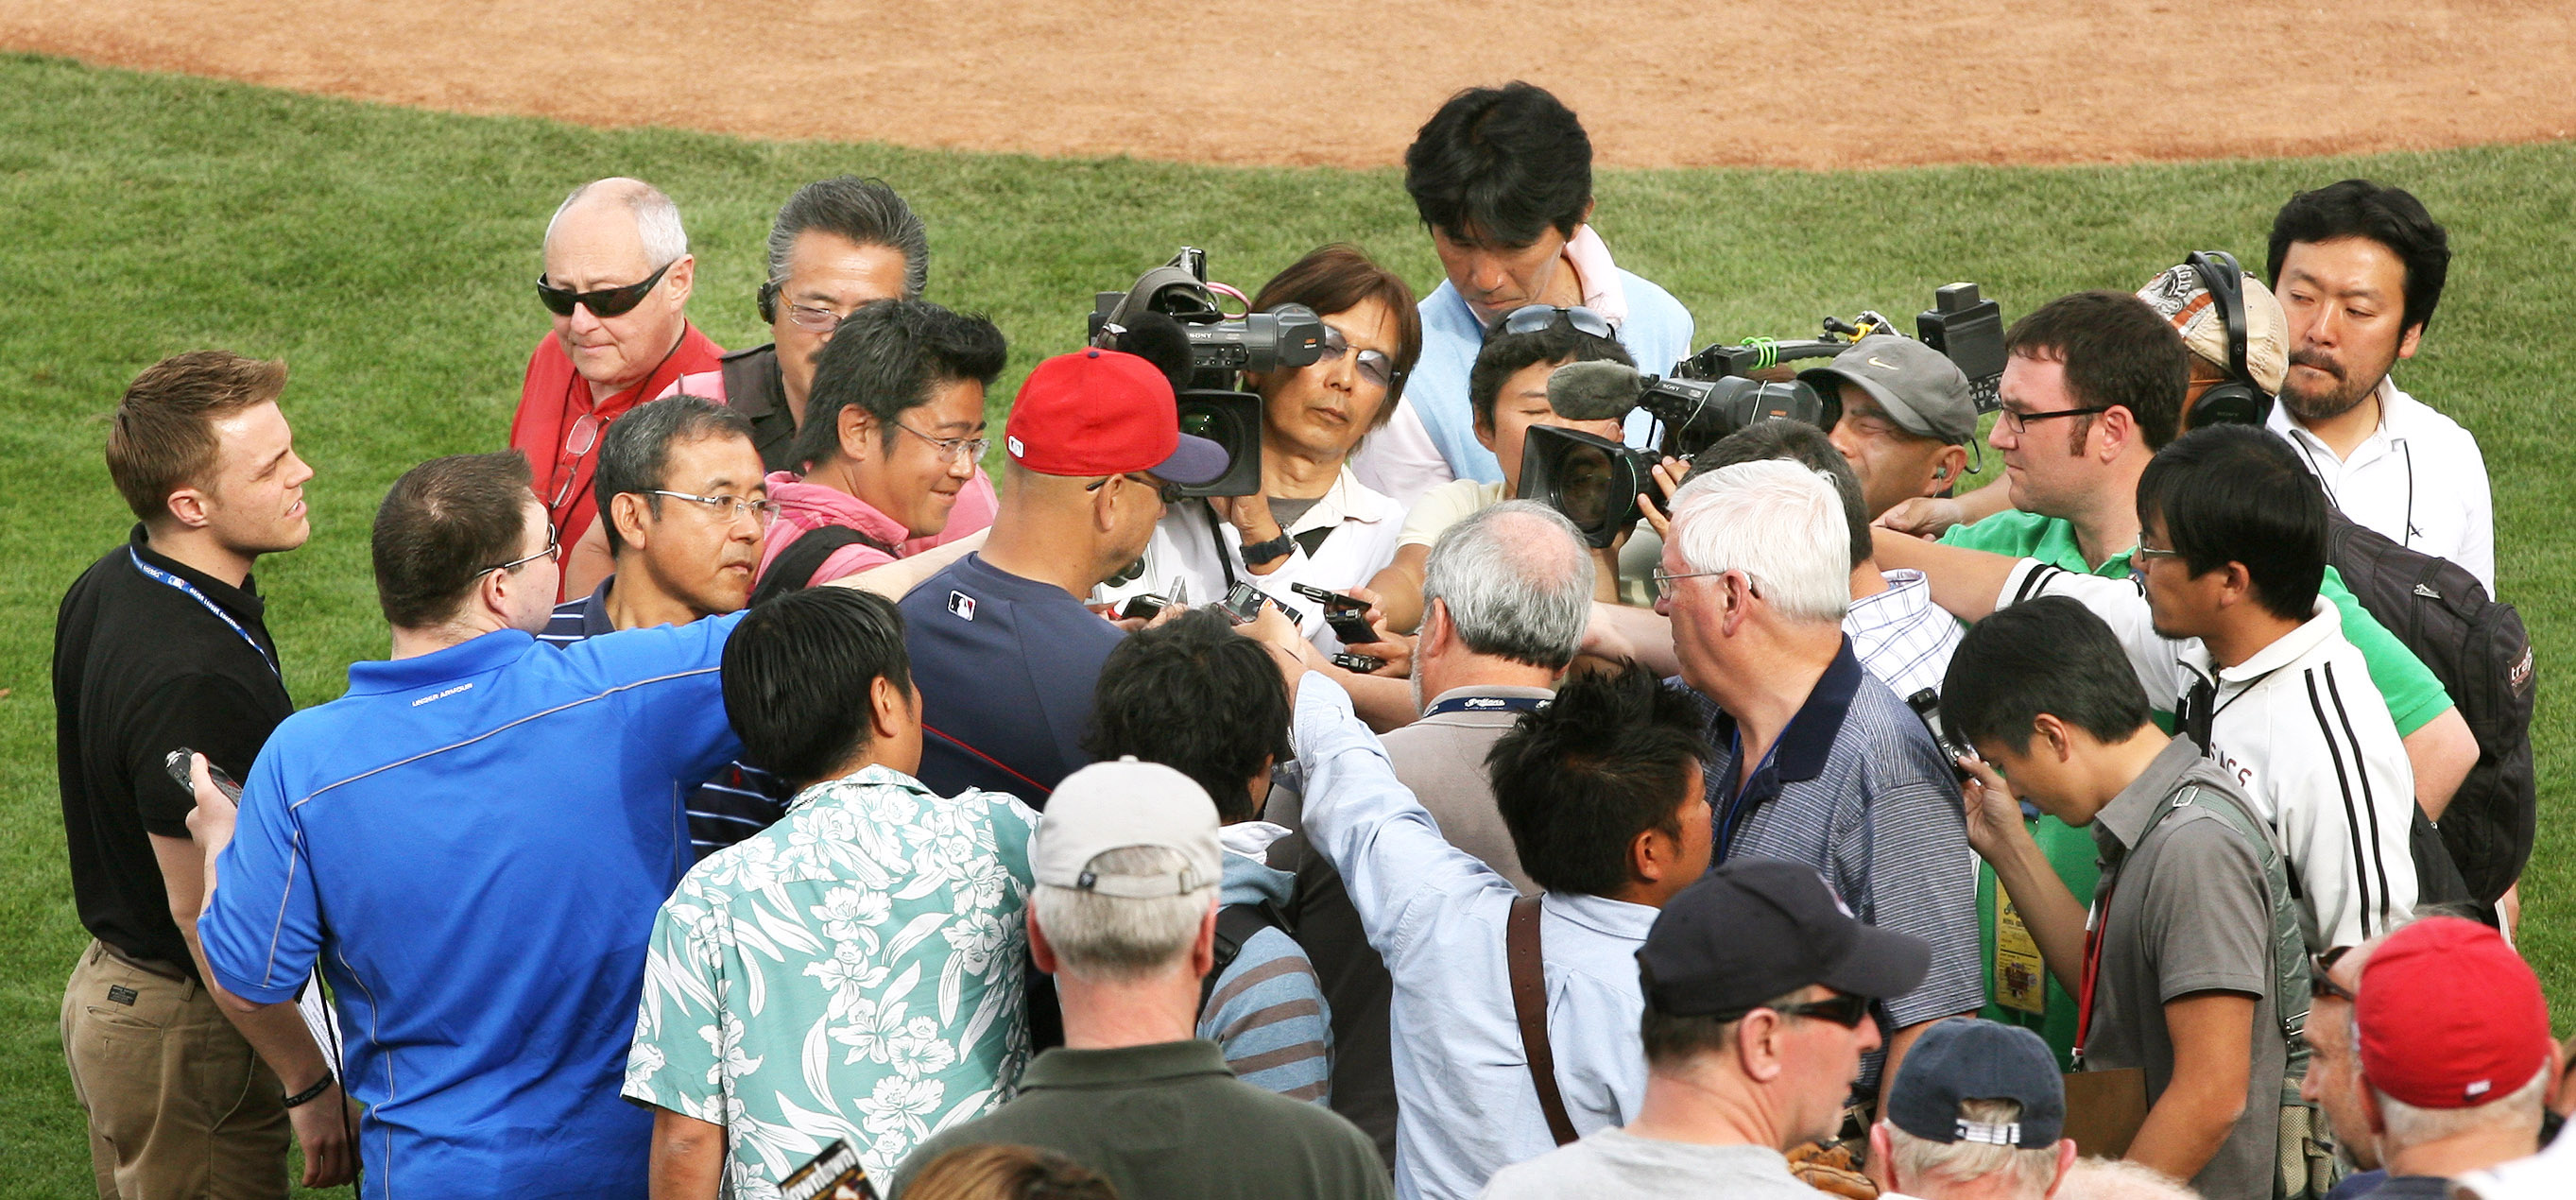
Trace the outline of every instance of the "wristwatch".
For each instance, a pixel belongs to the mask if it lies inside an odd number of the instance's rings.
[[[1242,557],[1247,565],[1264,564],[1286,556],[1294,550],[1296,544],[1284,529],[1279,535],[1267,541],[1244,544],[1241,549]]]

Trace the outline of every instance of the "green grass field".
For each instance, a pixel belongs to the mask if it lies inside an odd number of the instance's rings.
[[[54,774],[48,668],[53,610],[65,585],[131,524],[101,466],[102,417],[137,370],[181,349],[222,347],[291,363],[287,409],[312,466],[313,542],[260,568],[296,698],[310,705],[339,695],[348,661],[385,652],[367,564],[366,527],[381,492],[406,467],[437,454],[502,448],[525,356],[548,322],[530,292],[544,220],[570,186],[609,173],[652,179],[680,201],[700,260],[696,319],[725,346],[765,341],[752,307],[762,238],[778,203],[801,182],[846,171],[887,177],[929,220],[933,300],[990,313],[1014,344],[995,415],[1030,364],[1077,342],[1094,290],[1118,289],[1184,243],[1207,247],[1217,276],[1248,291],[1316,243],[1352,239],[1426,287],[1439,272],[1394,171],[1252,170],[913,151],[866,145],[760,143],[671,131],[603,132],[534,120],[439,115],[15,56],[0,63],[0,453],[18,465],[0,506],[0,953],[0,1196],[67,1196],[88,1188],[82,1125],[63,1072],[55,1014],[81,933],[69,895]],[[2292,191],[2359,173],[2415,190],[2451,228],[2456,254],[2448,295],[2403,383],[2477,432],[2494,482],[2502,594],[2522,607],[2547,678],[2535,731],[2542,797],[2541,843],[2525,882],[2524,946],[2559,1002],[2560,1026],[2576,1024],[2576,842],[2560,824],[2576,763],[2576,717],[2554,675],[2576,649],[2576,542],[2556,500],[2576,464],[2552,420],[2576,371],[2576,340],[2554,324],[2576,264],[2576,143],[2358,158],[2069,169],[1953,168],[1842,175],[1736,170],[1604,173],[1596,221],[1627,266],[1668,286],[1698,317],[1701,341],[1811,334],[1824,313],[1918,311],[1940,283],[1974,279],[2013,316],[2072,289],[2136,286],[2192,248],[2226,248],[2259,262],[2271,214]]]

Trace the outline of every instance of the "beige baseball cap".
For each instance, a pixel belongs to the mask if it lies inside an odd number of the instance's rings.
[[[2191,353],[2224,370],[2229,366],[2228,332],[2213,295],[2204,287],[2197,269],[2187,262],[2164,271],[2137,293],[2182,335]],[[2256,276],[2244,272],[2242,280],[2247,329],[2247,369],[2254,383],[2267,393],[2279,393],[2288,363],[2286,316],[2277,299]]]
[[[1135,899],[1170,897],[1220,885],[1223,874],[1216,807],[1201,786],[1171,767],[1137,761],[1133,756],[1086,766],[1066,777],[1050,796],[1032,843],[1033,874],[1038,884]],[[1180,872],[1147,876],[1102,874],[1093,869],[1093,861],[1108,851],[1147,846],[1171,849],[1188,863]]]

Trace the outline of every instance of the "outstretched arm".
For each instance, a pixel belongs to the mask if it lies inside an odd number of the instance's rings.
[[[1928,542],[1884,528],[1873,528],[1874,557],[1881,569],[1910,568],[1924,572],[1936,605],[1971,623],[1991,614],[1998,606],[1999,597],[2020,559],[1997,554]]]

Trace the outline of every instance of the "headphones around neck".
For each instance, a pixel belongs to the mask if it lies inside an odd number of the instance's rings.
[[[2223,423],[2265,425],[2276,399],[2253,381],[2248,368],[2248,322],[2242,282],[2244,275],[2235,257],[2224,251],[2196,251],[2187,256],[2186,264],[2194,269],[2224,325],[2228,349],[2227,378],[2210,386],[2185,412],[2183,424],[2188,430]]]

